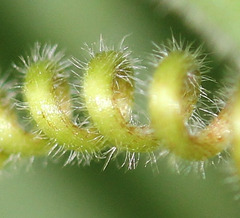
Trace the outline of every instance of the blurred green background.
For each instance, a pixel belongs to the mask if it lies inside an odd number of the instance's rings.
[[[207,179],[202,179],[193,174],[185,175],[177,175],[168,164],[166,158],[158,162],[159,173],[154,173],[150,166],[145,167],[141,165],[136,170],[128,171],[118,169],[113,161],[106,170],[102,172],[103,162],[93,163],[89,166],[72,166],[62,167],[64,162],[53,163],[49,162],[45,167],[45,160],[37,160],[29,169],[25,166],[6,170],[0,178],[0,217],[8,218],[17,217],[23,218],[38,217],[50,218],[55,217],[63,218],[68,217],[96,217],[100,218],[117,217],[125,217],[208,218],[239,218],[239,203],[233,200],[234,193],[230,185],[224,184],[227,175],[222,169],[224,164],[217,165],[217,167],[209,166],[206,171]],[[97,42],[101,33],[108,44],[118,44],[123,37],[130,34],[126,41],[135,56],[145,59],[150,54],[153,47],[152,42],[160,43],[171,37],[172,31],[177,38],[180,36],[188,41],[194,41],[198,45],[205,42],[183,24],[181,19],[168,11],[162,6],[142,0],[53,0],[16,0],[6,1],[0,0],[0,57],[2,71],[8,71],[12,62],[18,62],[18,57],[28,51],[35,41],[58,43],[60,48],[65,48],[68,55],[73,55],[78,58],[82,57],[81,47],[86,43]],[[210,64],[218,74],[223,63],[219,64],[218,59],[213,56]],[[213,53],[209,48],[205,47],[208,52]]]

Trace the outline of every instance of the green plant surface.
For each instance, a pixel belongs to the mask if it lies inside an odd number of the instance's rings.
[[[17,161],[13,166],[16,170],[9,168],[2,173],[0,180],[1,197],[0,202],[1,216],[6,217],[135,217],[224,217],[239,217],[239,203],[233,200],[235,192],[231,190],[234,185],[233,178],[228,178],[229,174],[222,171],[225,166],[229,170],[223,162],[202,170],[202,165],[197,165],[196,174],[177,175],[175,168],[175,163],[171,156],[151,162],[145,166],[147,156],[141,156],[142,160],[136,170],[126,172],[118,166],[125,161],[120,159],[111,161],[103,172],[104,160],[99,160],[96,164],[93,160],[90,166],[68,166],[62,168],[70,153],[66,153],[55,165],[48,160],[48,166],[44,168],[45,160],[39,158],[32,164],[30,159],[30,166],[26,163]],[[1,27],[0,38],[0,54],[3,76],[9,74],[11,78],[19,79],[20,75],[15,71],[9,71],[8,67],[12,61],[19,63],[18,56],[23,54],[37,41],[58,43],[60,48],[66,48],[66,53],[78,58],[85,55],[81,48],[84,44],[99,41],[99,34],[103,35],[108,44],[118,44],[125,35],[131,34],[124,42],[133,51],[133,55],[146,60],[153,48],[151,40],[159,44],[172,37],[172,31],[176,37],[181,36],[188,41],[195,41],[196,47],[200,44],[205,43],[211,45],[212,38],[204,34],[205,40],[199,38],[197,34],[177,17],[170,12],[160,13],[166,9],[162,4],[158,9],[147,1],[112,1],[108,0],[78,1],[74,0],[64,1],[16,1],[1,2],[0,7],[0,23]],[[42,74],[34,75],[36,65],[28,71],[27,81],[24,85],[27,98],[32,99],[34,111],[38,117],[41,105],[35,103],[34,98],[45,100],[54,107],[57,96],[50,96],[48,91],[52,86],[52,81],[43,76],[50,77],[55,69],[48,71],[40,66]],[[219,60],[219,54],[211,57],[213,72],[217,75],[222,73],[225,59]],[[222,56],[227,56],[231,51],[237,54],[237,47],[232,46],[229,50],[214,49],[210,46],[205,48],[209,53],[222,51]],[[64,133],[65,129],[61,120],[67,121],[67,117],[58,117],[54,115],[54,126]],[[145,84],[145,93],[149,84],[150,70],[141,70],[141,76]],[[40,96],[33,92],[35,81],[41,81]],[[178,166],[188,171],[191,166],[183,161]],[[69,93],[65,84],[61,84],[59,92]],[[47,125],[47,123],[43,123],[46,133],[55,134]],[[66,137],[59,137],[62,141],[71,139],[71,130]],[[95,115],[94,103],[89,99],[89,106]],[[110,81],[113,77],[111,73],[101,83]],[[63,108],[57,109],[62,111],[67,110],[69,105],[67,103]],[[224,184],[226,177],[232,182],[228,185]],[[88,76],[92,74],[96,79],[95,71],[90,70]],[[151,60],[143,63],[149,67]],[[91,78],[87,77],[87,83],[93,82]],[[108,132],[104,123],[102,131]],[[28,165],[30,169],[26,174],[25,170]],[[107,96],[112,95],[107,88]],[[206,179],[198,178],[206,174]],[[145,101],[142,105],[142,108],[146,107]],[[97,90],[90,90],[90,94]],[[16,140],[22,141],[19,136]],[[128,96],[129,92],[123,93]],[[199,32],[204,31],[199,28]],[[216,72],[219,68],[221,72]],[[96,119],[100,119],[99,115]]]

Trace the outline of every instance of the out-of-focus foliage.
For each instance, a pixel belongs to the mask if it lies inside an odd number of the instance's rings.
[[[63,160],[56,164],[49,163],[47,167],[44,167],[45,160],[39,160],[31,166],[29,171],[25,173],[26,163],[23,168],[18,167],[14,170],[9,169],[0,177],[0,186],[1,194],[0,201],[1,217],[9,218],[14,217],[56,217],[60,218],[71,217],[161,217],[192,217],[196,218],[207,217],[213,218],[238,217],[239,204],[233,200],[233,193],[230,185],[223,184],[228,175],[223,170],[224,162],[215,167],[211,166],[206,170],[207,178],[204,180],[195,175],[177,175],[168,164],[166,158],[158,162],[159,173],[153,173],[151,166],[146,167],[142,164],[134,171],[126,172],[122,169],[118,169],[115,162],[111,162],[107,169],[102,173],[103,162],[94,163],[89,167],[68,166],[63,168]],[[123,37],[130,34],[126,41],[135,56],[146,60],[153,47],[152,42],[160,43],[171,37],[172,31],[177,38],[180,36],[188,41],[195,41],[197,45],[205,42],[189,29],[180,18],[171,13],[161,4],[157,6],[146,1],[135,0],[131,1],[125,0],[94,0],[90,1],[84,0],[56,0],[50,1],[30,0],[2,1],[0,5],[0,62],[3,72],[10,73],[13,77],[17,77],[16,72],[9,70],[11,62],[18,62],[18,57],[31,47],[35,41],[57,43],[60,48],[66,48],[66,53],[81,59],[83,53],[81,48],[85,42],[89,43],[98,41],[101,33],[109,44],[118,44]],[[211,65],[217,70],[221,68],[217,58],[213,57]],[[231,14],[227,17],[225,13],[222,19],[227,20]],[[208,17],[214,16],[210,11]],[[217,8],[217,3],[212,1]],[[222,22],[218,22],[220,27]],[[229,31],[225,28],[225,32]]]
[[[237,0],[227,1],[229,0],[200,0],[202,1],[194,0],[164,0],[158,2],[168,5],[172,9],[177,12],[190,28],[197,32],[204,37],[208,44],[216,51],[218,56],[224,56],[224,57],[232,60],[239,68],[240,46],[240,32],[239,28],[240,14],[239,12],[240,8],[240,2]]]

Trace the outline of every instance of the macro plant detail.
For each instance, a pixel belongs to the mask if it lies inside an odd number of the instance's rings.
[[[155,163],[159,157],[169,153],[177,160],[185,161],[190,165],[196,165],[201,171],[206,162],[230,148],[238,174],[240,169],[239,128],[239,91],[233,91],[233,96],[217,114],[207,109],[201,108],[203,112],[212,114],[210,121],[204,121],[198,112],[200,99],[205,99],[208,104],[218,105],[206,95],[206,91],[201,85],[201,81],[206,79],[205,56],[201,54],[201,49],[193,51],[190,45],[178,44],[175,39],[164,46],[157,47],[152,58],[155,71],[150,83],[148,84],[135,76],[140,67],[137,60],[131,58],[131,52],[121,45],[119,49],[109,49],[100,40],[100,49],[95,52],[93,48],[87,47],[90,57],[86,63],[75,58],[67,59],[62,51],[57,51],[57,46],[36,44],[27,58],[21,58],[22,64],[13,66],[23,77],[22,85],[17,85],[15,89],[11,89],[11,81],[3,81],[1,85],[1,111],[0,118],[1,162],[2,166],[9,162],[13,155],[19,155],[23,157],[55,155],[61,155],[69,151],[70,155],[65,164],[75,162],[89,164],[92,159],[105,159],[105,166],[120,153],[125,153],[125,158],[123,162],[130,169],[135,168],[143,154],[147,154],[151,163]],[[148,103],[149,122],[142,124],[135,118],[140,118],[134,112],[134,105],[135,87],[141,84],[148,87],[148,92],[139,91],[147,95]],[[24,110],[24,115],[29,116],[30,124],[24,123],[19,111]],[[19,101],[17,94],[21,96]],[[17,99],[14,104],[13,99]]]

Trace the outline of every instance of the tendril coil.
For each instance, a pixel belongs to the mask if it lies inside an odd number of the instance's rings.
[[[74,161],[88,163],[93,159],[106,159],[106,164],[119,153],[125,152],[129,168],[134,168],[138,162],[140,155],[145,153],[150,156],[151,161],[156,161],[156,154],[162,154],[166,151],[181,159],[194,163],[202,163],[220,154],[230,147],[238,175],[240,171],[240,102],[240,89],[234,92],[231,99],[225,105],[218,114],[214,116],[206,126],[196,115],[198,98],[202,96],[208,99],[201,85],[205,68],[199,49],[193,52],[190,46],[179,45],[174,41],[166,46],[158,47],[154,55],[155,72],[148,87],[148,100],[149,124],[139,124],[134,117],[133,110],[135,85],[140,81],[135,77],[135,73],[139,68],[130,56],[130,52],[126,48],[114,49],[108,49],[101,40],[99,51],[95,52],[93,48],[88,48],[90,59],[87,63],[74,58],[68,60],[61,51],[57,51],[57,46],[43,45],[36,43],[30,55],[25,58],[21,58],[23,64],[19,66],[15,65],[15,69],[23,75],[24,83],[18,85],[23,101],[14,101],[17,107],[13,107],[12,98],[15,98],[9,88],[11,83],[2,82],[0,100],[0,144],[1,154],[0,159],[3,166],[12,154],[20,154],[24,157],[35,156],[45,156],[52,153],[64,153],[69,150],[70,155],[66,163]],[[31,130],[25,125],[20,125],[18,112],[22,109],[28,111],[31,118]],[[73,80],[69,79],[70,75],[73,75]]]

